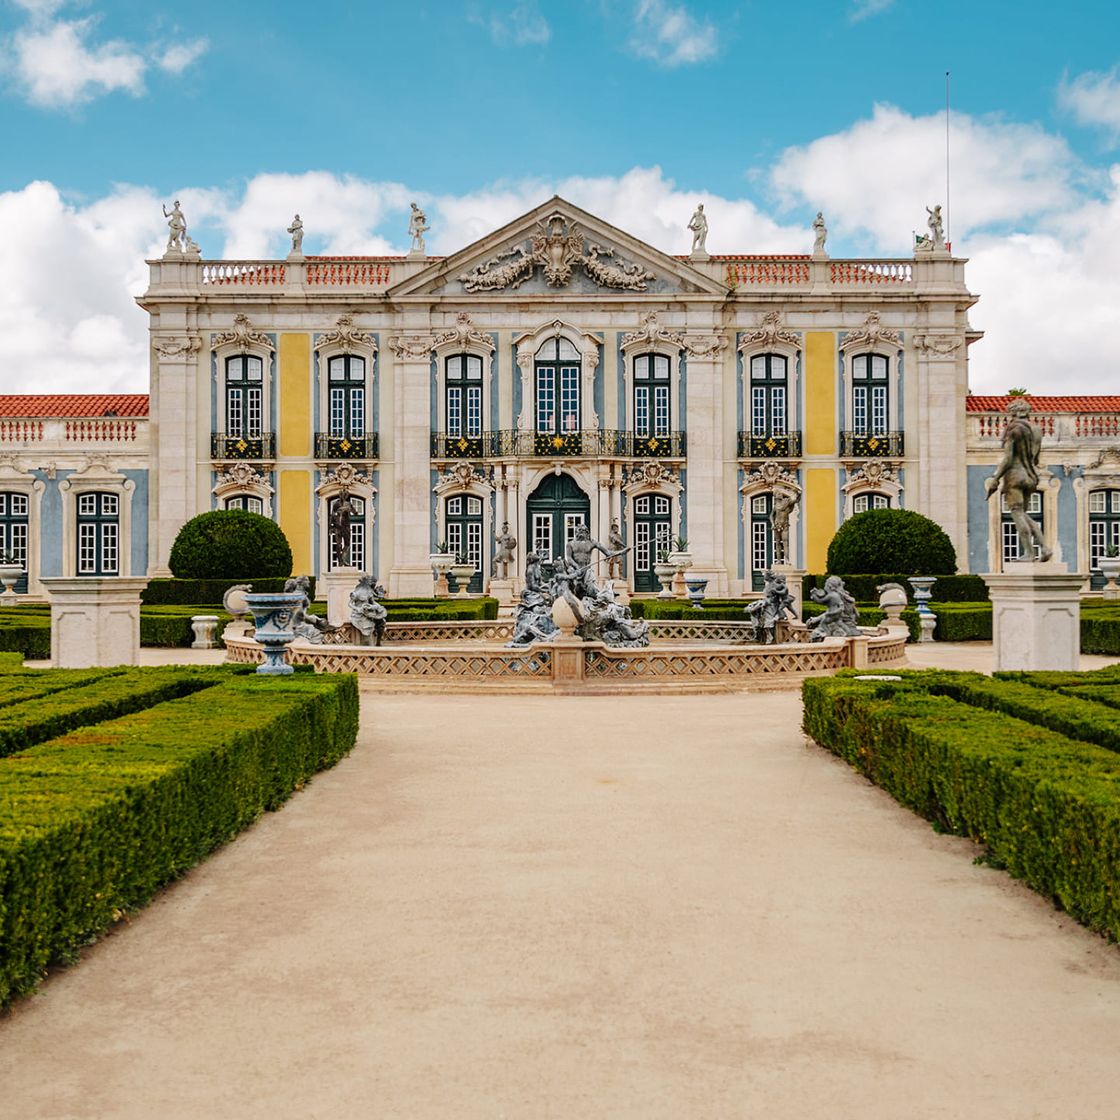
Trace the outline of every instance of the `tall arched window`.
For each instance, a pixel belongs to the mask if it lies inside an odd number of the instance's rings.
[[[1005,499],[1001,497],[1001,546],[1003,563],[1013,562],[1022,558],[1019,549],[1018,531],[1013,521]],[[1038,523],[1040,529],[1044,529],[1042,493],[1036,491],[1030,494],[1026,512]],[[1041,553],[1038,545],[1033,545],[1034,554],[1031,559],[1038,560]]]
[[[242,354],[232,356],[226,359],[225,402],[225,431],[228,438],[260,439],[263,433],[263,360],[255,355]]]
[[[243,494],[238,494],[225,498],[224,508],[228,510],[236,509],[263,515],[264,507],[262,499],[255,496]]]
[[[333,355],[328,361],[328,385],[329,437],[333,439],[362,439],[366,432],[366,391],[365,384],[366,364],[364,358],[350,354]]]
[[[852,430],[855,435],[866,436],[882,436],[887,434],[890,428],[889,415],[889,360],[884,356],[870,353],[855,356],[852,361]]]
[[[852,500],[852,513],[859,513],[874,509],[881,509],[890,508],[890,498],[885,494],[874,492],[864,492],[854,496]]]
[[[580,385],[581,362],[579,352],[568,339],[561,337],[547,340],[540,348],[535,357],[536,431],[542,434],[559,434],[579,431],[581,414]]]
[[[474,566],[475,572],[470,581],[469,590],[480,594],[482,590],[482,560],[483,504],[481,498],[466,493],[446,498],[445,507],[445,522],[446,540],[452,553],[462,557]]]
[[[77,495],[77,574],[99,576],[119,574],[120,567],[119,544],[119,496],[113,493],[99,492],[85,492]]]
[[[660,583],[653,569],[661,552],[671,551],[672,542],[671,500],[666,495],[639,495],[634,500],[635,557],[634,562],[635,590],[639,592],[657,591]]]
[[[445,362],[445,399],[446,433],[449,438],[465,437],[471,439],[479,437],[482,432],[482,396],[483,374],[482,357],[471,354],[456,354],[448,357]]]
[[[667,356],[655,353],[639,355],[634,360],[634,435],[641,437],[667,437],[671,429],[670,362]]]
[[[750,359],[751,407],[750,423],[752,437],[786,436],[788,426],[788,361],[786,357],[776,354],[757,354]]]
[[[338,503],[348,499],[350,506],[349,537],[349,550],[345,566],[362,571],[366,571],[366,504],[364,500],[351,494],[346,498],[340,495],[330,500],[328,510],[328,524],[332,524]],[[333,570],[338,566],[335,562],[334,550],[333,546],[328,549],[328,567]]]

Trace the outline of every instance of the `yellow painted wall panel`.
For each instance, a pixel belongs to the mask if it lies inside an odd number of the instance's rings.
[[[805,336],[805,393],[804,454],[834,455],[836,451],[839,422],[837,414],[837,376],[835,335],[831,332],[807,332]]]
[[[314,570],[312,563],[312,478],[310,470],[280,470],[278,479],[279,489],[278,502],[279,524],[290,544],[293,555],[293,573],[308,573]]]
[[[837,529],[837,471],[833,468],[806,468],[805,473],[804,501],[803,505],[806,522],[805,542],[806,548],[805,564],[810,573],[822,573],[826,571],[828,546]]]
[[[279,340],[279,455],[297,457],[310,456],[312,452],[311,369],[311,335],[304,333],[283,333]]]

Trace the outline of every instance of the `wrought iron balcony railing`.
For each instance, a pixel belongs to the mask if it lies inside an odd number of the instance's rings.
[[[683,458],[687,452],[685,432],[673,432],[658,436],[640,436],[631,432],[605,429],[549,433],[513,429],[487,432],[477,436],[450,436],[444,433],[433,433],[431,440],[431,457],[438,458],[486,459],[491,458]]]
[[[378,458],[379,450],[379,437],[376,433],[359,436],[335,436],[322,432],[317,432],[315,439],[315,452],[316,458],[328,460],[369,460]]]
[[[275,458],[275,433],[265,432],[255,436],[233,436],[226,433],[212,433],[211,456],[212,460],[266,460]]]
[[[904,453],[904,440],[902,432],[894,432],[871,434],[841,431],[841,446],[840,455],[847,457],[865,458],[884,457],[901,457]]]
[[[789,431],[780,435],[772,434],[758,435],[741,430],[738,435],[738,457],[742,459],[777,458],[788,459],[801,457],[801,431]]]

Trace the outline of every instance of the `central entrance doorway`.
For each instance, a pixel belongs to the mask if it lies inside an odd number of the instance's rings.
[[[544,559],[555,559],[565,555],[567,543],[573,538],[578,525],[590,526],[590,500],[570,475],[562,473],[548,476],[529,497],[527,503],[527,521],[529,529],[531,549]]]

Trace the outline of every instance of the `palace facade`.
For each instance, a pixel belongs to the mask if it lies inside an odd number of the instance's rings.
[[[580,523],[605,543],[614,522],[630,547],[624,574],[635,592],[654,591],[656,556],[682,536],[711,596],[749,594],[775,556],[769,517],[776,494],[795,496],[789,543],[796,568],[824,571],[828,543],[844,517],[878,505],[913,508],[939,522],[955,542],[961,570],[997,570],[1010,553],[997,501],[987,502],[982,483],[998,456],[1004,401],[968,396],[967,348],[976,340],[964,261],[928,241],[909,259],[831,259],[824,251],[792,256],[669,256],[558,197],[449,257],[304,257],[297,249],[283,261],[205,261],[191,242],[150,262],[150,284],[138,301],[149,316],[152,344],[150,418],[122,398],[0,398],[0,544],[25,552],[32,594],[41,574],[166,574],[171,545],[185,520],[210,508],[246,508],[277,520],[292,544],[296,570],[324,574],[333,566],[327,525],[336,502],[352,503],[351,565],[375,573],[394,597],[432,594],[431,553],[444,543],[476,565],[474,591],[489,585],[496,538],[505,522],[518,542],[518,573],[528,551],[557,554]],[[1120,399],[1039,398],[1048,468],[1038,514],[1060,557],[1084,572],[1110,539],[1120,542]]]

